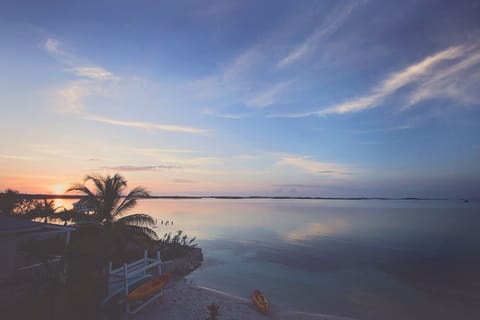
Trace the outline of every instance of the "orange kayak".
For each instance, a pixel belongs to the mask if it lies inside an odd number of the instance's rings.
[[[267,300],[265,296],[257,289],[255,289],[252,294],[252,298],[251,296],[253,302],[259,311],[266,315],[269,313],[269,305]]]
[[[127,303],[132,301],[143,300],[153,295],[162,289],[168,282],[170,278],[170,274],[165,274],[152,279],[147,281],[138,287],[128,294],[126,301]]]

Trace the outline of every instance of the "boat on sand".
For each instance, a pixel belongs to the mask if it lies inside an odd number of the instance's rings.
[[[128,303],[134,301],[140,300],[144,300],[152,296],[163,288],[168,282],[171,276],[170,274],[166,274],[159,276],[145,282],[132,291],[132,292],[128,294],[126,301]]]
[[[268,302],[266,298],[260,290],[256,289],[255,289],[252,294],[252,301],[258,310],[262,313],[266,315],[269,313],[269,306]]]

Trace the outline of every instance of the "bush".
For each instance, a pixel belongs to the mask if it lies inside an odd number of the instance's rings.
[[[187,234],[184,234],[182,230],[179,230],[173,237],[171,232],[165,234],[163,239],[157,241],[156,246],[160,251],[162,258],[162,260],[166,261],[185,256],[187,254],[194,248],[197,247],[197,244],[193,242],[197,239],[194,237],[189,239]]]

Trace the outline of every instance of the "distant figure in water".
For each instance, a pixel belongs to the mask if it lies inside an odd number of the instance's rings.
[[[163,225],[163,220],[161,220],[161,224]]]
[[[169,221],[166,221],[165,224],[166,227],[169,223]]]

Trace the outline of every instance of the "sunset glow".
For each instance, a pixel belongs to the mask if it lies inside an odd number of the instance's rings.
[[[0,143],[0,189],[13,188],[23,192],[62,193],[69,184],[80,181],[88,173],[121,173],[132,185],[142,185],[157,195],[247,195],[478,197],[480,176],[479,76],[480,58],[478,3],[471,1],[433,3],[410,1],[395,4],[396,18],[391,18],[390,2],[352,1],[303,1],[292,6],[274,1],[208,1],[202,5],[196,2],[183,5],[174,3],[112,2],[89,1],[85,6],[31,1],[3,1],[0,5],[0,63],[3,79],[0,83],[0,129],[4,138]]]

